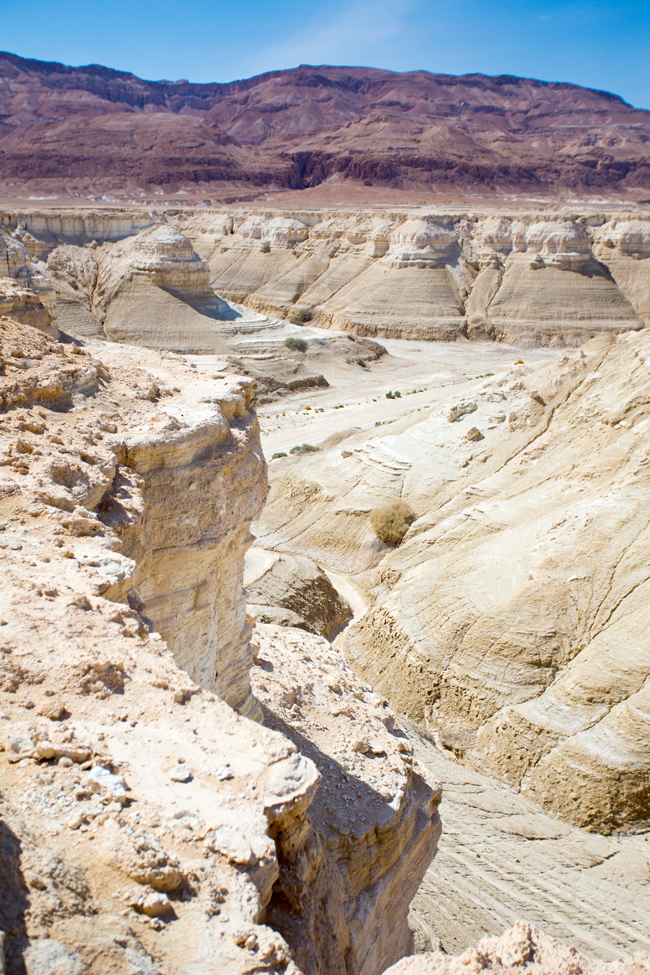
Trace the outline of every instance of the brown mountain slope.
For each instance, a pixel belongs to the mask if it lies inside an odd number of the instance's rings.
[[[456,198],[471,190],[494,194],[577,196],[586,193],[636,200],[650,191],[650,112],[634,109],[617,96],[572,85],[508,77],[434,75],[423,71],[398,73],[368,68],[303,66],[226,84],[194,84],[184,81],[144,81],[131,74],[94,65],[76,68],[0,54],[0,182],[16,196],[24,189],[55,189],[70,196],[120,191],[136,196],[162,186],[164,194],[207,190],[218,197],[318,186],[326,181],[355,181],[413,193],[442,191]]]

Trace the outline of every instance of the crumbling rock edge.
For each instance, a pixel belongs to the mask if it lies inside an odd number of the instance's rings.
[[[417,763],[386,702],[358,680],[326,641],[300,631],[264,627],[252,646],[241,584],[250,523],[265,497],[266,480],[250,381],[199,379],[180,357],[164,353],[142,354],[126,347],[103,347],[101,361],[78,346],[61,346],[41,330],[5,318],[0,321],[0,544],[4,569],[0,579],[0,805],[2,896],[0,911],[8,975],[26,966],[30,975],[55,962],[74,971],[174,975],[276,971],[292,975],[374,975],[411,948],[407,906],[436,849],[440,788]],[[346,804],[337,796],[337,768],[347,784]],[[361,737],[342,740],[352,718]],[[249,673],[256,653],[253,681],[261,704],[252,696]],[[263,711],[266,725],[249,720]]]

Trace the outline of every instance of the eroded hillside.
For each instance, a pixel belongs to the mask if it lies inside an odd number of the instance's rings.
[[[195,84],[188,81],[146,81],[126,72],[95,65],[76,67],[24,58],[6,52],[0,54],[0,112],[2,116],[0,185],[10,197],[44,192],[62,198],[98,199],[114,195],[124,201],[152,198],[245,199],[289,189],[297,193],[321,188],[340,204],[356,194],[364,203],[393,194],[410,203],[441,195],[457,202],[468,197],[575,196],[587,192],[603,198],[634,199],[647,197],[650,178],[647,156],[648,112],[634,108],[615,95],[567,84],[504,76],[433,74],[425,71],[393,72],[370,68],[303,65],[225,84]]]
[[[426,340],[485,339],[528,345],[575,346],[601,333],[640,329],[650,317],[650,219],[645,215],[551,212],[542,215],[522,212],[506,216],[418,211],[302,212],[83,211],[6,213],[1,220],[8,237],[2,245],[16,268],[6,273],[16,278],[18,266],[54,294],[60,327],[86,338],[104,338],[187,352],[222,353],[232,346],[232,335],[267,331],[268,339],[280,320],[295,316],[312,324],[371,337]]]
[[[593,830],[646,829],[648,824],[647,671],[648,584],[648,385],[649,335],[646,330],[597,340],[545,367],[515,366],[452,404],[413,411],[376,432],[354,431],[334,448],[322,452],[316,466],[301,458],[276,462],[270,497],[258,528],[258,544],[315,557],[323,564],[352,575],[370,597],[370,609],[344,632],[345,654],[357,671],[390,696],[396,708],[435,729],[440,745],[481,770],[489,770],[564,818]],[[401,545],[393,550],[376,539],[367,517],[372,508],[396,496],[408,500],[418,516]]]

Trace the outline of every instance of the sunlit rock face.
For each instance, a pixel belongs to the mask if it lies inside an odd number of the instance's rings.
[[[598,338],[542,367],[515,365],[453,403],[413,413],[377,430],[351,432],[344,445],[321,451],[317,465],[302,459],[275,475],[258,532],[258,544],[317,557],[322,564],[354,575],[375,598],[367,612],[348,627],[343,636],[346,656],[358,674],[390,698],[395,708],[430,726],[441,746],[482,771],[488,770],[575,825],[604,832],[647,828],[647,673],[648,581],[645,567],[650,539],[647,519],[650,330]],[[406,500],[418,516],[396,550],[378,541],[367,518],[374,507],[396,497]]]

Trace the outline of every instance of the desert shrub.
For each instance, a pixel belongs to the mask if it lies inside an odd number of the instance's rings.
[[[416,516],[409,504],[400,499],[396,499],[374,509],[370,514],[369,519],[377,537],[386,544],[395,545],[399,544],[402,540]]]
[[[388,391],[385,395],[387,399],[394,399],[394,394],[391,392],[393,391]]]
[[[304,444],[295,446],[291,448],[290,453],[293,454],[301,452],[309,452],[318,451],[320,447],[305,443]]]
[[[272,456],[271,460],[272,459],[276,459],[285,457],[288,455],[284,452],[275,452]]]
[[[301,308],[297,308],[292,311],[289,317],[289,321],[293,324],[297,324],[298,325],[306,323],[312,319],[312,309],[303,307]]]
[[[285,339],[284,344],[289,350],[302,352],[304,353],[308,347],[308,343],[306,340],[292,336]]]

